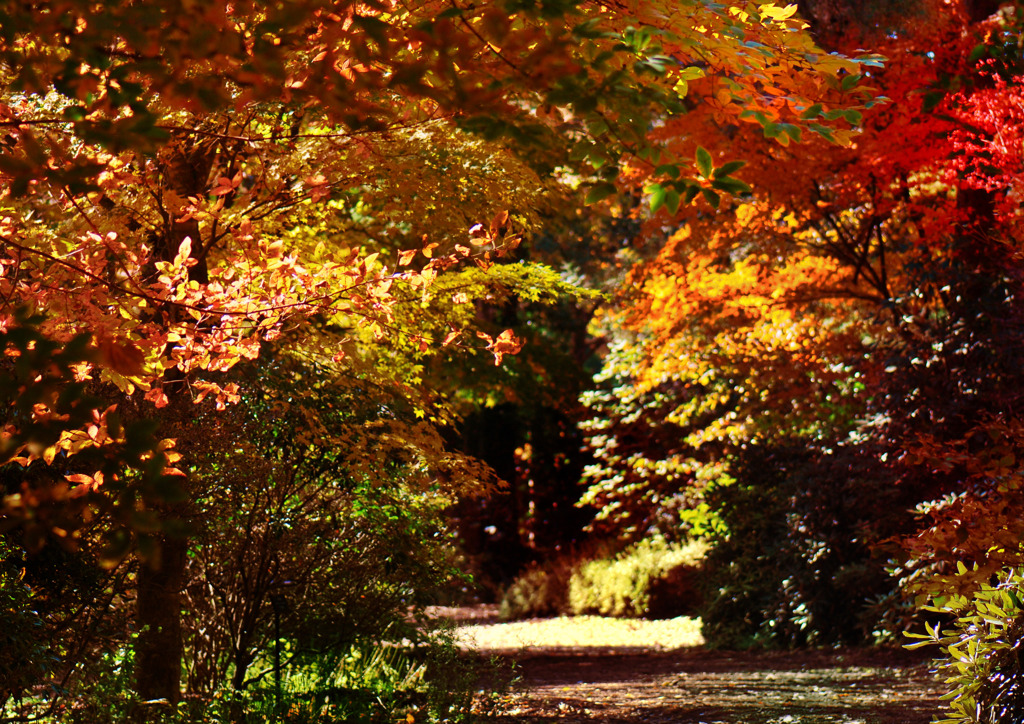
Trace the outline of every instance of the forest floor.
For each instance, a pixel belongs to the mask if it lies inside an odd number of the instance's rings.
[[[496,700],[486,720],[495,724],[561,723],[626,724],[928,724],[941,710],[941,686],[929,672],[927,663],[903,650],[862,650],[775,652],[727,652],[703,649],[698,622],[688,619],[645,622],[582,617],[498,623],[494,606],[441,611],[455,619],[463,642],[514,663],[519,679],[509,694]]]

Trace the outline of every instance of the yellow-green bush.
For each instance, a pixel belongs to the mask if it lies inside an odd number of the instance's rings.
[[[706,551],[703,543],[670,544],[659,538],[641,541],[616,555],[606,549],[591,549],[590,555],[578,551],[560,556],[544,564],[531,567],[517,578],[506,592],[501,602],[500,615],[503,620],[521,619],[533,616],[598,614],[607,616],[665,618],[692,613],[698,606],[696,579],[699,562]]]
[[[499,609],[499,618],[503,620],[515,620],[534,617],[556,615],[563,612],[565,607],[566,581],[560,579],[553,571],[540,567],[531,567],[515,579],[502,598]]]
[[[596,614],[620,617],[673,616],[691,612],[697,605],[693,573],[705,550],[704,544],[671,545],[660,539],[647,539],[627,549],[616,557],[590,561],[582,565],[569,580],[567,600],[568,611],[573,614]]]
[[[550,616],[567,613],[567,595],[570,579],[584,562],[610,555],[612,550],[606,543],[590,542],[567,550],[541,563],[533,564],[520,574],[505,592],[500,603],[499,616],[502,620],[516,620],[534,617]]]

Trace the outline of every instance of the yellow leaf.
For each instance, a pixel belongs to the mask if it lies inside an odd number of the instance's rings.
[[[760,14],[776,21],[783,21],[793,16],[797,10],[797,4],[791,4],[784,7],[778,7],[774,5],[766,5],[759,8]]]

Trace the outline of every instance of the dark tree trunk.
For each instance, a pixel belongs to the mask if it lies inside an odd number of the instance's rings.
[[[165,700],[175,706],[180,699],[180,681],[183,650],[181,622],[182,593],[188,540],[161,535],[159,555],[153,560],[140,564],[137,586],[137,615],[140,628],[135,647],[137,670],[137,692],[141,701]]]
[[[135,645],[136,665],[136,689],[140,702],[159,701],[175,705],[181,700],[181,674],[184,649],[182,631],[182,612],[188,545],[188,539],[180,535],[160,534],[157,539],[158,554],[140,562],[137,586],[137,615],[138,635]],[[169,145],[161,156],[162,170],[161,188],[172,190],[182,197],[205,195],[216,152],[212,145],[183,140]],[[194,220],[178,221],[166,209],[161,209],[166,221],[163,236],[153,240],[154,260],[172,261],[186,236],[192,240],[192,256],[199,262],[189,269],[191,281],[208,282],[208,271],[198,222]],[[163,384],[170,403],[162,417],[167,423],[184,425],[190,418],[191,403],[180,372],[173,367],[165,375]],[[164,520],[183,521],[188,515],[188,503],[153,501]],[[139,706],[136,719],[146,722],[148,706]],[[173,319],[178,310],[163,310]]]
[[[798,0],[797,4],[801,15],[810,25],[816,40],[828,50],[845,49],[884,35],[891,31],[904,32],[930,22],[927,5],[919,0]],[[1005,0],[963,0],[963,9],[968,21],[973,23],[986,19],[998,10]]]

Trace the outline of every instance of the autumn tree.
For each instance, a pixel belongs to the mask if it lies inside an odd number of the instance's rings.
[[[541,267],[507,263],[509,253],[536,224],[535,201],[543,185],[581,183],[593,201],[612,193],[611,181],[626,162],[662,177],[665,205],[740,188],[728,164],[712,169],[700,154],[696,170],[650,127],[697,104],[724,118],[750,119],[777,137],[797,137],[804,129],[843,143],[851,134],[810,110],[821,92],[838,94],[833,107],[848,115],[872,101],[857,86],[858,61],[820,52],[787,7],[751,2],[728,6],[669,2],[600,5],[512,0],[499,4],[352,2],[100,4],[62,0],[7,6],[0,17],[0,123],[6,131],[0,163],[4,183],[0,291],[6,328],[25,307],[45,317],[33,327],[60,347],[88,330],[88,353],[71,369],[75,384],[88,383],[104,401],[95,420],[75,418],[54,440],[23,439],[26,426],[64,415],[59,390],[7,426],[7,466],[48,466],[48,476],[6,476],[5,518],[15,526],[34,519],[38,498],[90,512],[48,530],[73,546],[93,535],[84,521],[113,508],[125,512],[117,524],[95,524],[111,566],[135,549],[141,556],[136,582],[137,697],[174,704],[180,696],[182,594],[189,541],[186,521],[196,513],[202,432],[187,433],[196,403],[222,408],[240,401],[241,389],[229,374],[241,360],[256,360],[283,332],[306,324],[305,350],[366,371],[369,380],[403,378],[415,414],[432,423],[446,420],[445,398],[419,384],[422,363],[450,346],[487,348],[497,361],[521,347],[510,331],[478,327],[471,302],[500,288],[560,287]],[[152,467],[159,484],[141,485],[129,470],[53,467],[88,450],[128,448],[144,418],[157,418],[166,441],[112,460]],[[8,343],[4,354],[16,364],[29,351]]]
[[[698,203],[676,209],[671,190],[637,167],[631,189],[646,191],[651,212],[643,214],[649,234],[667,239],[660,258],[636,270],[620,323],[624,351],[610,360],[606,376],[622,380],[595,399],[592,444],[601,461],[591,472],[588,498],[620,532],[662,518],[715,524],[714,501],[727,506],[734,530],[756,535],[750,519],[764,513],[764,486],[777,486],[778,495],[812,495],[808,460],[833,484],[835,475],[865,481],[843,495],[864,495],[863,509],[877,511],[865,520],[853,517],[848,538],[874,543],[858,554],[880,574],[886,558],[901,562],[900,575],[933,582],[929,589],[943,597],[952,581],[943,574],[961,564],[979,572],[962,577],[967,597],[985,579],[1007,575],[1018,555],[1007,520],[1015,486],[1014,412],[1019,386],[1018,284],[1019,260],[1017,121],[1019,10],[974,3],[941,7],[917,5],[927,22],[891,25],[880,35],[863,26],[845,42],[873,41],[873,48],[891,59],[865,79],[890,101],[864,114],[834,108],[825,96],[802,112],[809,117],[846,119],[860,134],[846,149],[826,146],[784,126],[726,126],[701,108],[658,129],[679,156],[692,153],[714,195],[686,191]],[[663,410],[658,446],[630,450],[644,408]],[[754,189],[714,187],[715,169],[735,155],[749,162],[735,173]],[[779,552],[809,573],[831,543],[806,552]],[[813,543],[815,511],[790,533]],[[772,477],[763,470],[766,460],[790,472]],[[858,583],[849,591],[862,599],[873,587]],[[691,498],[689,516],[678,515],[679,501]],[[779,529],[767,526],[759,533],[776,540]],[[906,535],[903,554],[888,544]],[[772,526],[795,513],[785,505]],[[907,512],[922,503],[925,521]],[[836,507],[831,494],[814,505]],[[837,459],[847,459],[847,472],[837,472]]]

